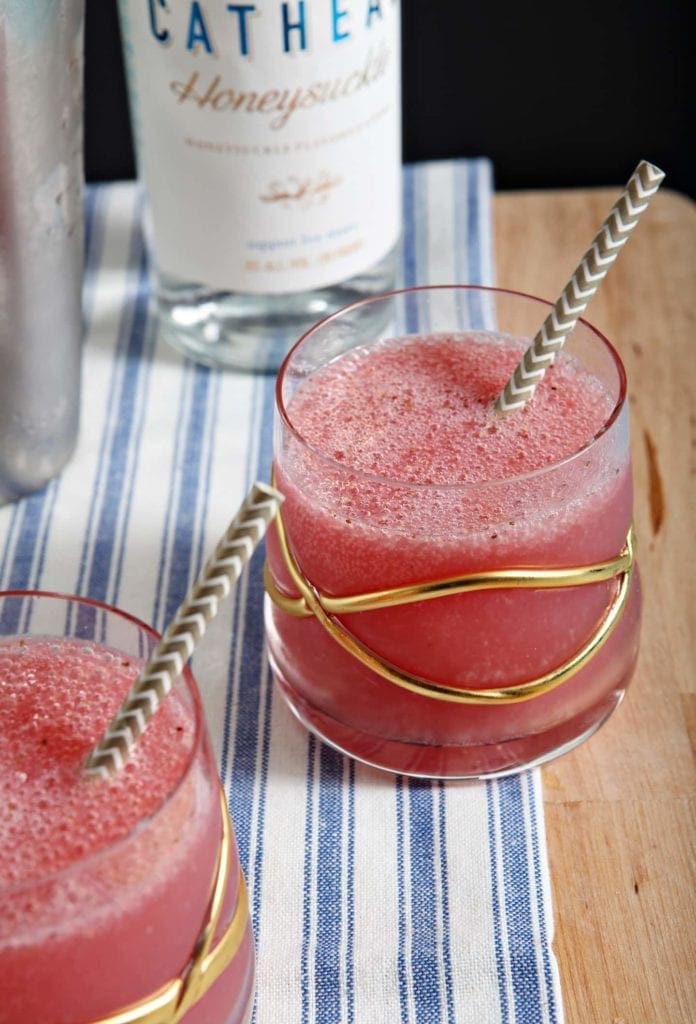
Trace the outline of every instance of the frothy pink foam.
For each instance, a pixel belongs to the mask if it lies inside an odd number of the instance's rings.
[[[82,761],[110,721],[139,672],[142,664],[101,646],[74,640],[33,639],[0,642],[0,716],[3,726],[0,738],[0,837],[0,887],[52,874],[121,837],[157,808],[182,773],[191,754],[194,724],[175,696],[167,699],[141,738],[127,766],[110,781],[92,780],[81,775]]]
[[[529,342],[483,331],[467,335],[443,335],[384,341],[365,350],[356,350],[321,369],[293,396],[288,413],[293,424],[309,445],[352,469],[400,481],[433,484],[453,484],[494,480],[531,471],[565,458],[582,448],[603,426],[612,410],[612,400],[597,378],[582,370],[576,361],[563,352],[535,391],[534,400],[512,415],[499,416],[492,406]]]

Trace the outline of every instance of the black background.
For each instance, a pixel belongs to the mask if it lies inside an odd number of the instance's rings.
[[[576,4],[503,0],[403,0],[404,158],[410,161],[445,157],[487,155],[493,159],[496,187],[500,190],[623,184],[641,157],[652,161],[668,172],[667,186],[696,198],[692,63],[696,60],[691,22],[696,0],[580,0]],[[115,0],[89,0],[87,5],[85,83],[86,96],[85,157],[87,179],[94,181],[133,177],[134,169]]]

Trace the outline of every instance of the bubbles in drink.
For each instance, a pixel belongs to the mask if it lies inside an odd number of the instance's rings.
[[[104,647],[75,640],[33,639],[0,642],[0,710],[4,727],[0,739],[0,801],[5,811],[0,817],[0,848],[4,850],[0,866],[0,885],[21,883],[49,872],[54,873],[87,854],[105,847],[128,831],[162,802],[191,755],[194,724],[179,701],[171,699],[146,732],[133,758],[132,767],[104,784],[85,778],[80,771],[84,757],[109,721],[137,676],[142,663]]]
[[[299,388],[290,405],[289,414],[295,428],[314,449],[332,455],[341,466],[403,482],[449,485],[494,480],[529,472],[573,454],[601,429],[612,409],[612,400],[597,378],[583,370],[569,354],[563,352],[538,389],[534,400],[517,417],[499,417],[492,404],[528,344],[528,340],[487,332],[385,340],[365,350],[358,349],[315,372],[307,385]]]

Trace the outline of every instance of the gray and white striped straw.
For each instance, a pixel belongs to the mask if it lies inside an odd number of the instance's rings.
[[[582,314],[665,177],[660,169],[645,161],[641,161],[629,180],[624,191],[612,209],[541,327],[495,403],[498,412],[506,413],[523,407],[531,398],[536,388]]]
[[[170,624],[102,737],[85,760],[84,771],[91,776],[107,778],[120,770],[128,759],[135,745],[183,669],[211,620],[217,615],[220,601],[227,596],[264,535],[283,499],[281,494],[272,487],[256,482],[252,488]]]

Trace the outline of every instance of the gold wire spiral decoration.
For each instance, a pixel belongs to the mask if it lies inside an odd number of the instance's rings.
[[[576,568],[552,569],[505,569],[476,573],[343,597],[335,597],[321,593],[303,573],[291,551],[281,513],[277,512],[275,526],[283,560],[299,596],[294,597],[282,591],[275,582],[267,562],[264,567],[264,584],[270,598],[284,613],[297,617],[314,617],[337,643],[366,667],[396,686],[428,698],[460,704],[485,705],[519,703],[551,691],[576,674],[604,645],[615,628],[626,606],[635,562],[635,540],[633,528],[629,530],[625,546],[617,558]],[[359,640],[340,621],[336,616],[439,598],[467,592],[495,589],[543,589],[582,586],[614,579],[618,582],[615,592],[601,620],[585,644],[565,662],[541,676],[510,687],[472,689],[435,682],[410,674],[382,658]]]
[[[197,939],[193,955],[179,977],[175,978],[147,997],[107,1016],[95,1020],[90,1024],[178,1024],[189,1010],[203,997],[238,952],[246,929],[249,915],[247,894],[241,867],[239,871],[237,903],[232,919],[217,944],[212,946],[229,880],[230,854],[232,839],[231,825],[224,795],[221,789],[222,832],[207,919]]]

